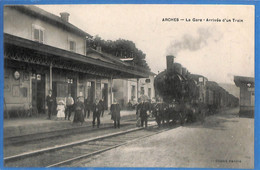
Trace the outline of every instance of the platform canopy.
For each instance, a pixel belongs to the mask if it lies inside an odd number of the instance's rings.
[[[53,68],[57,68],[75,71],[77,72],[86,73],[90,75],[103,77],[110,78],[145,78],[149,77],[150,72],[143,69],[139,67],[130,65],[125,63],[119,59],[115,58],[111,58],[111,56],[103,58],[96,58],[92,56],[84,55],[79,54],[44,44],[33,41],[5,33],[4,36],[4,56],[6,60],[10,60],[32,64],[36,64],[46,66],[52,65]],[[101,57],[105,57],[102,54]]]
[[[255,81],[253,77],[248,77],[238,76],[234,76],[234,81],[236,85],[236,86],[241,87],[241,86],[246,84],[247,86],[252,88],[253,87],[255,86]]]

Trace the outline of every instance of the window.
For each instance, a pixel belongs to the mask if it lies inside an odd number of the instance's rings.
[[[70,39],[69,44],[69,50],[73,52],[76,52],[76,42],[75,41],[71,41]]]
[[[73,79],[72,78],[68,78],[67,81],[68,84],[73,84]]]
[[[36,25],[33,25],[32,28],[33,32],[32,30],[32,37],[33,41],[39,42],[40,43],[44,43],[44,28],[41,27]]]
[[[150,83],[150,79],[146,79],[145,81],[146,83]]]
[[[144,87],[141,87],[141,95],[144,95],[145,94]]]
[[[148,88],[148,96],[151,100],[151,88]]]
[[[203,82],[203,77],[199,77],[199,82]]]
[[[135,99],[136,89],[134,85],[132,85],[131,88],[131,100],[134,100]]]

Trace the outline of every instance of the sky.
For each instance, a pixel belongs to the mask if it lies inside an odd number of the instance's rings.
[[[125,39],[133,41],[138,49],[142,50],[146,55],[146,60],[152,72],[157,73],[166,69],[166,55],[174,55],[177,62],[194,74],[200,74],[206,77],[211,81],[215,81],[219,83],[229,83],[234,84],[233,79],[234,75],[254,77],[254,6],[246,5],[128,5],[120,4],[118,5],[37,5],[41,8],[58,16],[60,12],[66,12],[70,13],[69,22],[86,32],[94,36],[99,35],[102,39],[109,40]]]

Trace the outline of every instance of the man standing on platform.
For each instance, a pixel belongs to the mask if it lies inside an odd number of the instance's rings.
[[[101,99],[99,102],[101,106],[101,115],[103,118],[104,114],[105,106],[104,99]]]
[[[114,122],[114,128],[120,128],[120,105],[118,104],[116,99],[115,98],[113,104],[111,104],[111,107],[110,107],[112,119]]]
[[[145,127],[147,127],[148,121],[148,116],[147,112],[150,110],[150,106],[148,101],[146,100],[144,103],[143,101],[140,107],[140,112],[141,122],[141,126],[142,128],[145,122]]]
[[[72,97],[71,98],[71,94],[70,93],[66,100],[66,106],[65,119],[65,121],[67,117],[68,119],[69,121],[70,119],[71,113],[73,109],[74,101]]]
[[[90,99],[88,98],[87,97],[84,101],[85,108],[84,111],[84,118],[86,118],[86,115],[88,119],[90,116],[90,111],[92,106],[91,105]]]
[[[49,90],[49,94],[46,98],[47,108],[48,106],[48,119],[51,119],[52,112],[54,101],[54,99],[52,95],[52,90]]]
[[[94,128],[95,124],[95,120],[97,119],[97,128],[99,128],[100,122],[100,116],[102,107],[101,104],[100,104],[98,99],[96,99],[94,104],[93,105],[92,110],[93,108],[93,120],[92,124]]]

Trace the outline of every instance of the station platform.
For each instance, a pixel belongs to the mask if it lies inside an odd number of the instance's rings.
[[[45,114],[40,115],[37,117],[16,118],[8,119],[4,119],[4,138],[16,137],[21,136],[35,134],[39,133],[43,133],[62,130],[75,128],[92,126],[92,119],[93,121],[92,111],[89,118],[85,118],[85,122],[81,125],[80,123],[73,123],[73,119],[74,113],[72,113],[70,120],[56,120],[56,116],[52,116],[51,120],[47,119],[47,115]],[[134,119],[136,115],[136,111],[134,110],[123,110],[119,113],[121,113],[121,118],[122,120],[129,119]],[[103,124],[113,123],[113,120],[111,120],[111,115],[109,115],[109,111],[105,111],[103,117],[100,117],[100,122],[101,122],[100,126],[101,128]]]

